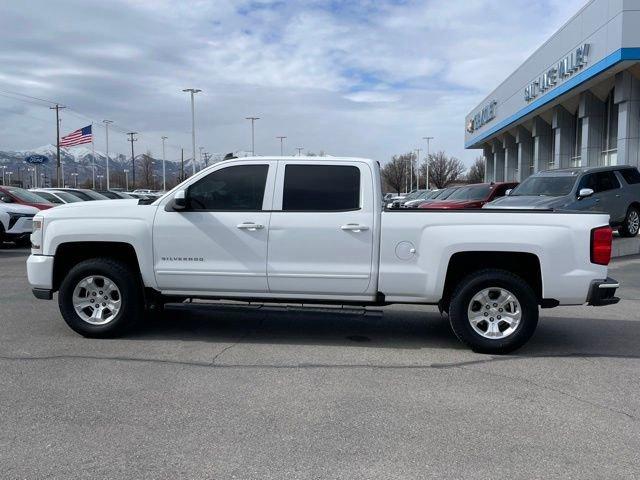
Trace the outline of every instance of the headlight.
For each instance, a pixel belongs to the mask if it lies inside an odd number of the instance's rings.
[[[41,217],[34,217],[32,224],[32,233],[30,238],[32,246],[32,254],[42,254],[42,243],[43,235],[44,219]]]

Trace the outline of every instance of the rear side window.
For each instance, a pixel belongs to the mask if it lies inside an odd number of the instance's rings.
[[[330,211],[353,210],[359,209],[360,197],[360,171],[356,166],[319,165],[286,165],[285,172],[283,198],[283,211]]]
[[[640,172],[635,168],[627,168],[619,170],[619,172],[624,179],[627,184],[640,184]]]
[[[239,165],[223,168],[208,175],[191,186],[188,191],[189,210],[204,211],[214,210],[221,211],[257,211],[262,210],[263,200],[268,170],[268,165]]]

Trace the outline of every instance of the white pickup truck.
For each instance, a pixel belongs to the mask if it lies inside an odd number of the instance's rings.
[[[538,308],[580,304],[601,305],[616,303],[615,291],[619,284],[606,276],[611,252],[611,231],[606,214],[484,210],[444,211],[407,210],[383,211],[379,163],[363,158],[261,157],[223,161],[201,171],[151,204],[126,199],[69,204],[37,213],[33,222],[32,253],[27,262],[28,278],[37,298],[50,299],[57,290],[61,314],[72,329],[88,338],[116,336],[147,312],[161,309],[164,304],[192,298],[282,302],[381,305],[404,303],[438,305],[449,317],[453,330],[462,342],[479,352],[506,353],[523,345],[532,335],[538,322]]]

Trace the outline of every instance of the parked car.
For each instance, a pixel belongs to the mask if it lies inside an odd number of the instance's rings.
[[[42,189],[30,189],[29,191],[50,202],[54,204],[61,204],[72,203],[82,201],[79,197],[73,195],[67,192],[59,191],[50,191]]]
[[[396,209],[401,208],[404,203],[415,199],[419,197],[422,193],[427,190],[415,190],[402,197],[396,197],[391,200],[389,208]]]
[[[423,190],[422,193],[412,200],[406,201],[401,204],[401,208],[414,208],[421,204],[424,201],[432,198],[439,194],[440,190]]]
[[[14,203],[0,203],[0,245],[5,241],[12,241],[22,246],[30,246],[30,237],[32,230],[32,220],[34,216],[39,210],[35,207]]]
[[[537,173],[529,177],[507,195],[488,204],[483,208],[496,208],[574,210],[606,213],[610,214],[610,225],[617,228],[620,235],[624,237],[632,237],[638,234],[640,227],[640,173],[637,168],[630,166],[607,166],[549,170]]]
[[[461,187],[451,194],[447,199],[439,201],[437,200],[431,203],[424,204],[420,208],[436,210],[449,209],[473,209],[482,208],[483,205],[497,198],[504,196],[508,190],[512,189],[519,184],[516,182],[499,182],[495,183],[487,183],[473,184]]]
[[[22,188],[10,186],[2,186],[0,189],[0,202],[9,203],[15,203],[30,206],[42,210],[52,208],[54,204]]]
[[[47,188],[46,191],[57,191],[66,192],[75,196],[85,201],[108,200],[106,196],[100,194],[90,189],[70,188]]]
[[[50,300],[57,291],[60,313],[70,328],[84,336],[103,338],[120,334],[144,315],[147,308],[156,312],[177,298],[225,299],[372,305],[403,303],[439,305],[447,313],[454,333],[467,345],[479,352],[506,353],[523,345],[535,332],[540,306],[613,304],[620,300],[614,295],[619,283],[607,276],[613,234],[606,215],[577,212],[540,213],[469,210],[454,212],[383,210],[378,163],[364,158],[318,158],[311,161],[294,157],[252,157],[220,162],[193,175],[166,196],[149,205],[123,200],[116,209],[111,202],[88,202],[38,213],[34,219],[33,246],[26,268],[34,296]]]
[[[419,204],[415,205],[414,208],[422,208],[422,206],[437,201],[445,200],[456,191],[461,187],[455,186],[453,187],[448,187],[438,190],[436,194],[427,199],[422,200]]]
[[[96,192],[110,199],[133,199],[134,197],[126,193],[121,191],[105,190],[101,190]]]

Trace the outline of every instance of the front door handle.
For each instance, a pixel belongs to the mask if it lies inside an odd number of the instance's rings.
[[[244,222],[242,223],[237,225],[238,230],[239,229],[245,229],[250,231],[254,231],[265,228],[264,227],[264,225],[255,223],[253,222]]]
[[[348,223],[350,224],[343,225],[342,224],[340,228],[344,231],[348,231],[359,232],[368,230],[369,228],[370,227],[354,223]]]

